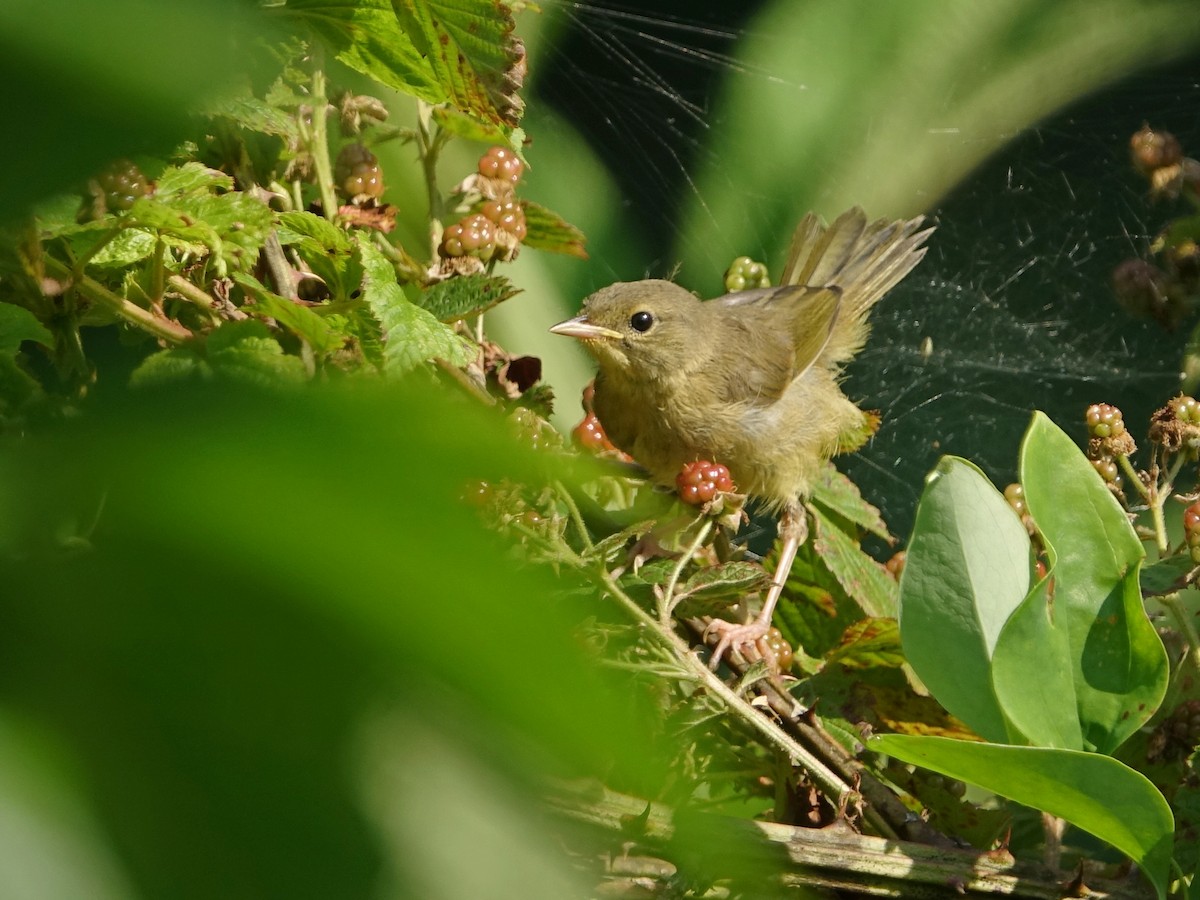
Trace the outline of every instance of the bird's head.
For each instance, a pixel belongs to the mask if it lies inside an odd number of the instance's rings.
[[[646,381],[667,378],[688,368],[710,336],[697,332],[697,316],[701,303],[695,296],[676,284],[660,280],[645,280],[611,285],[589,296],[584,302],[580,315],[552,327],[551,332],[577,338],[582,341],[606,375],[617,378],[623,377]]]

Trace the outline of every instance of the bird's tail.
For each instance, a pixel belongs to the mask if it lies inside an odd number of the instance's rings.
[[[867,317],[874,304],[911,271],[927,252],[924,243],[935,228],[919,230],[925,219],[920,216],[906,221],[881,219],[868,224],[864,210],[856,207],[841,215],[828,227],[816,214],[809,213],[797,227],[781,283],[836,288],[841,294],[838,312],[825,347],[820,355],[824,364],[837,364],[847,360],[862,347],[867,335]]]

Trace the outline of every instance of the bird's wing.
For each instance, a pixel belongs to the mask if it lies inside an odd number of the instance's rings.
[[[747,342],[757,348],[754,359],[748,359],[728,376],[724,393],[728,401],[767,404],[777,401],[792,383],[806,372],[820,357],[833,335],[839,314],[841,294],[836,288],[818,288],[790,285],[785,287],[739,292],[709,302],[724,307],[739,307],[739,315],[726,320],[726,327],[744,328],[752,332],[753,340]]]

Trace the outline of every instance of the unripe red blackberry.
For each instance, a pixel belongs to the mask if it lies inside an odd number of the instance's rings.
[[[615,447],[607,437],[599,420],[594,413],[589,411],[584,418],[572,431],[572,437],[577,446],[582,449],[597,453],[607,451],[615,451]]]
[[[490,258],[495,248],[495,225],[483,214],[472,214],[445,229],[439,251],[443,257],[460,257],[469,255],[485,259]]]
[[[686,503],[699,506],[712,500],[718,492],[733,492],[734,486],[728,470],[725,466],[708,461],[696,461],[685,464],[677,476],[676,481],[679,496]]]
[[[517,241],[523,240],[527,232],[525,214],[523,209],[518,202],[512,199],[505,200],[491,200],[484,202],[480,208],[480,212],[493,223],[515,237]]]
[[[384,183],[381,169],[375,155],[362,144],[349,144],[342,149],[336,161],[334,178],[343,194],[352,200],[378,199],[384,193]]]
[[[1114,406],[1104,403],[1088,406],[1085,417],[1089,431],[1090,437],[1103,438],[1116,437],[1126,433],[1121,411]]]
[[[1200,500],[1188,506],[1183,512],[1183,521],[1185,540],[1193,561],[1200,564]]]
[[[1144,174],[1149,174],[1159,169],[1180,164],[1183,158],[1182,148],[1177,138],[1170,132],[1153,130],[1147,124],[1132,136],[1130,142],[1131,154],[1135,167]]]
[[[492,145],[480,159],[478,163],[478,173],[486,178],[509,181],[514,187],[521,179],[524,169],[524,164],[518,156],[510,149]]]
[[[725,274],[724,281],[726,290],[733,292],[751,289],[769,287],[770,283],[767,268],[763,263],[754,261],[749,256],[742,256],[734,260]]]
[[[1004,497],[1014,511],[1021,516],[1025,516],[1028,512],[1027,505],[1024,496],[1023,486],[1019,483],[1010,483],[1004,490]]]
[[[108,211],[127,211],[137,199],[148,195],[151,191],[150,183],[137,165],[128,159],[117,159],[96,176],[95,180],[103,196],[105,205]]]

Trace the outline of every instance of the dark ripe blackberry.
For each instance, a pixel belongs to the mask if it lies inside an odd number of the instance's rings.
[[[362,144],[349,144],[342,149],[336,161],[334,177],[341,192],[350,200],[377,199],[382,196],[385,188],[381,169],[375,155]]]
[[[151,187],[149,182],[136,164],[127,159],[118,159],[109,165],[95,179],[104,196],[105,205],[109,211],[121,211],[128,210],[136,200],[151,193]]]
[[[521,179],[524,169],[524,164],[518,156],[510,149],[492,145],[480,159],[478,165],[478,173],[486,178],[506,181],[515,186]]]
[[[676,478],[676,482],[679,496],[686,503],[693,505],[702,505],[712,500],[718,492],[733,492],[734,486],[728,470],[725,466],[707,461],[697,461],[685,464]]]

